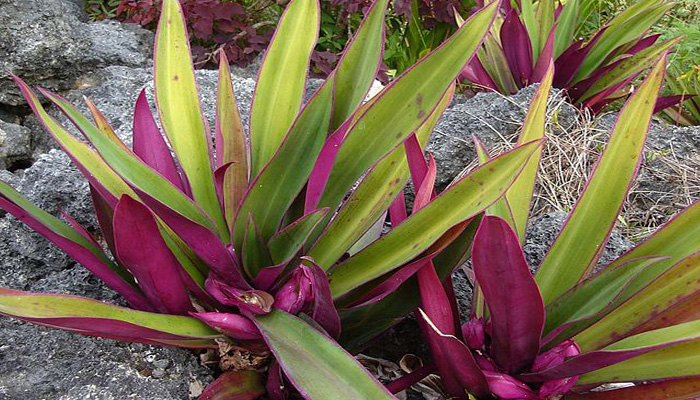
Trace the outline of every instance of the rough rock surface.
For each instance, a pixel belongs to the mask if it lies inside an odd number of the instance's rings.
[[[25,127],[0,120],[0,169],[15,169],[27,166],[31,157],[31,145],[30,130]]]
[[[491,149],[513,137],[519,130],[526,114],[530,101],[538,86],[532,85],[509,97],[496,93],[479,93],[468,99],[457,97],[453,104],[439,120],[427,149],[435,157],[437,168],[436,186],[440,189],[444,188],[466,167],[476,158],[472,137],[476,136]],[[570,105],[562,102],[562,96],[554,92],[550,104],[555,104],[559,112],[559,124],[565,128],[576,122],[576,110]]]
[[[211,378],[209,370],[199,365],[195,355],[185,350],[123,343],[106,339],[89,337],[31,325],[4,318],[0,320],[0,399],[74,400],[97,399],[188,400],[190,393],[196,395]],[[74,263],[62,252],[12,217],[4,216],[0,220],[0,286],[37,292],[75,294],[115,303],[121,303],[119,296],[104,286],[84,268]],[[62,152],[53,150],[18,175],[0,170],[0,178],[19,190],[32,201],[47,210],[63,209],[91,229],[95,228],[86,182]],[[159,365],[163,371],[158,372],[159,380],[150,375]]]
[[[0,104],[15,106],[24,104],[18,91],[5,71],[9,70],[25,79],[29,84],[39,84],[53,90],[63,91],[80,85],[79,78],[87,72],[109,65],[145,66],[149,64],[153,34],[139,27],[123,25],[115,22],[102,22],[88,23],[81,21],[83,14],[78,2],[65,0],[0,0],[0,100]]]

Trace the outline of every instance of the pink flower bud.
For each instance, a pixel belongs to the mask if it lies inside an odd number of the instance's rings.
[[[538,392],[539,396],[543,399],[549,399],[547,398],[562,396],[569,392],[572,387],[575,386],[579,379],[580,378],[577,376],[562,379],[545,382],[540,388]]]
[[[217,279],[210,276],[206,282],[206,286],[207,292],[213,296],[216,300],[225,305],[237,306],[242,312],[245,311],[254,314],[265,314],[270,312],[274,299],[269,293],[259,290],[246,290],[233,287],[228,285]]]
[[[483,320],[479,319],[473,319],[461,325],[462,332],[465,342],[469,348],[476,350],[483,349],[485,345],[485,336]]]
[[[293,272],[291,277],[287,281],[278,291],[275,296],[275,307],[292,314],[297,314],[313,299],[312,280],[305,268],[298,268]]]
[[[500,399],[507,400],[537,400],[538,396],[534,393],[530,387],[523,383],[508,375],[489,371],[483,371],[490,391]]]
[[[553,348],[537,356],[532,366],[531,371],[534,372],[538,372],[560,365],[568,358],[579,355],[581,353],[579,348],[573,340],[568,340],[559,344]]]

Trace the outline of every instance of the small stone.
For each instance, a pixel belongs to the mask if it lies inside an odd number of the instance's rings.
[[[151,377],[157,379],[163,378],[166,374],[166,371],[163,369],[161,368],[157,368],[152,371]]]
[[[153,366],[160,369],[166,369],[170,365],[170,361],[166,359],[160,359],[153,362]]]

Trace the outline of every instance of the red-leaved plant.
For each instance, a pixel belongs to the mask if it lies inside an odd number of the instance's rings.
[[[609,104],[628,95],[638,77],[654,63],[659,56],[675,46],[681,38],[659,42],[661,35],[649,35],[649,30],[674,4],[666,0],[639,1],[620,13],[588,40],[575,38],[579,23],[579,15],[583,0],[556,1],[552,0],[521,0],[518,7],[512,7],[510,0],[502,1],[501,13],[486,38],[483,46],[461,75],[461,79],[504,94],[512,94],[531,84],[540,82],[544,76],[550,60],[554,58],[556,68],[553,84],[555,88],[563,89],[571,102],[597,113]],[[655,112],[676,104],[682,100],[682,96],[671,96],[659,99]]]
[[[611,137],[574,209],[533,277],[521,247],[523,241],[540,155],[533,157],[504,197],[487,211],[476,232],[471,252],[472,270],[467,270],[475,289],[471,316],[463,325],[455,322],[453,289],[439,280],[430,259],[416,268],[421,298],[419,319],[435,363],[389,385],[392,390],[399,390],[437,369],[447,397],[462,399],[547,400],[551,399],[618,400],[695,399],[700,393],[700,203],[692,204],[646,240],[602,268],[596,266],[642,160],[645,140],[666,67],[664,56],[621,111]],[[527,116],[519,141],[544,136],[547,97],[554,74],[551,62]],[[435,165],[417,156],[413,160],[413,182],[419,188],[416,200],[418,210],[432,195]],[[489,161],[485,147],[476,141],[481,162]],[[621,388],[607,385],[613,383],[628,383]]]
[[[382,58],[386,0],[376,0],[335,68],[310,99],[304,102],[310,56],[317,40],[320,17],[318,0],[292,0],[287,6],[260,67],[247,129],[241,121],[225,54],[221,54],[215,133],[211,134],[201,111],[184,15],[179,0],[164,0],[156,38],[154,73],[158,125],[144,93],[139,96],[134,111],[133,144],[130,148],[118,136],[92,102],[87,102],[92,120],[59,95],[40,88],[40,92],[81,131],[86,141],[74,137],[46,110],[38,97],[18,76],[15,80],[36,116],[89,181],[98,222],[106,243],[100,243],[68,215],[64,221],[36,207],[10,186],[0,181],[0,206],[50,240],[125,298],[129,307],[120,307],[77,296],[34,294],[0,287],[0,313],[28,321],[84,334],[150,344],[213,349],[233,347],[262,361],[242,370],[226,371],[202,395],[202,399],[250,400],[263,395],[278,400],[297,392],[308,399],[393,399],[392,395],[335,341],[357,347],[398,320],[418,305],[418,294],[409,282],[403,287],[391,284],[391,276],[430,257],[445,275],[460,264],[471,240],[467,222],[503,195],[541,143],[538,139],[511,151],[463,178],[386,234],[381,235],[386,212],[410,178],[408,158],[425,145],[436,122],[451,100],[457,75],[478,48],[495,15],[495,5],[476,13],[460,30],[370,100],[364,101]],[[350,304],[353,298],[367,299],[363,304]],[[412,154],[404,152],[405,141]]]

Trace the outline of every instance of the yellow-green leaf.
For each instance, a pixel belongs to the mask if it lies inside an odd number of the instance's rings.
[[[251,177],[255,177],[272,157],[297,117],[302,103],[310,56],[317,39],[320,18],[318,0],[291,0],[278,24],[274,37],[265,54],[259,75],[251,108],[250,125],[251,147]]]
[[[361,252],[338,265],[331,272],[331,289],[334,297],[340,297],[351,290],[396,268],[420,254],[452,227],[484,210],[502,196],[516,178],[533,152],[541,146],[541,141],[536,141],[519,147],[494,159],[463,178],[382,238],[366,248]]]
[[[665,56],[658,63],[647,79],[630,99],[621,112],[609,141],[594,170],[582,195],[541,265],[536,276],[545,304],[547,304],[576,284],[593,267],[603,249],[603,245],[614,225],[631,183],[636,175],[643,151],[643,147],[657,96],[664,78]]]
[[[217,195],[212,170],[209,133],[201,111],[189,46],[189,39],[186,31],[184,15],[178,0],[164,0],[156,38],[155,65],[155,87],[157,107],[162,126],[186,175],[196,202],[212,219],[221,233],[228,233]]]

